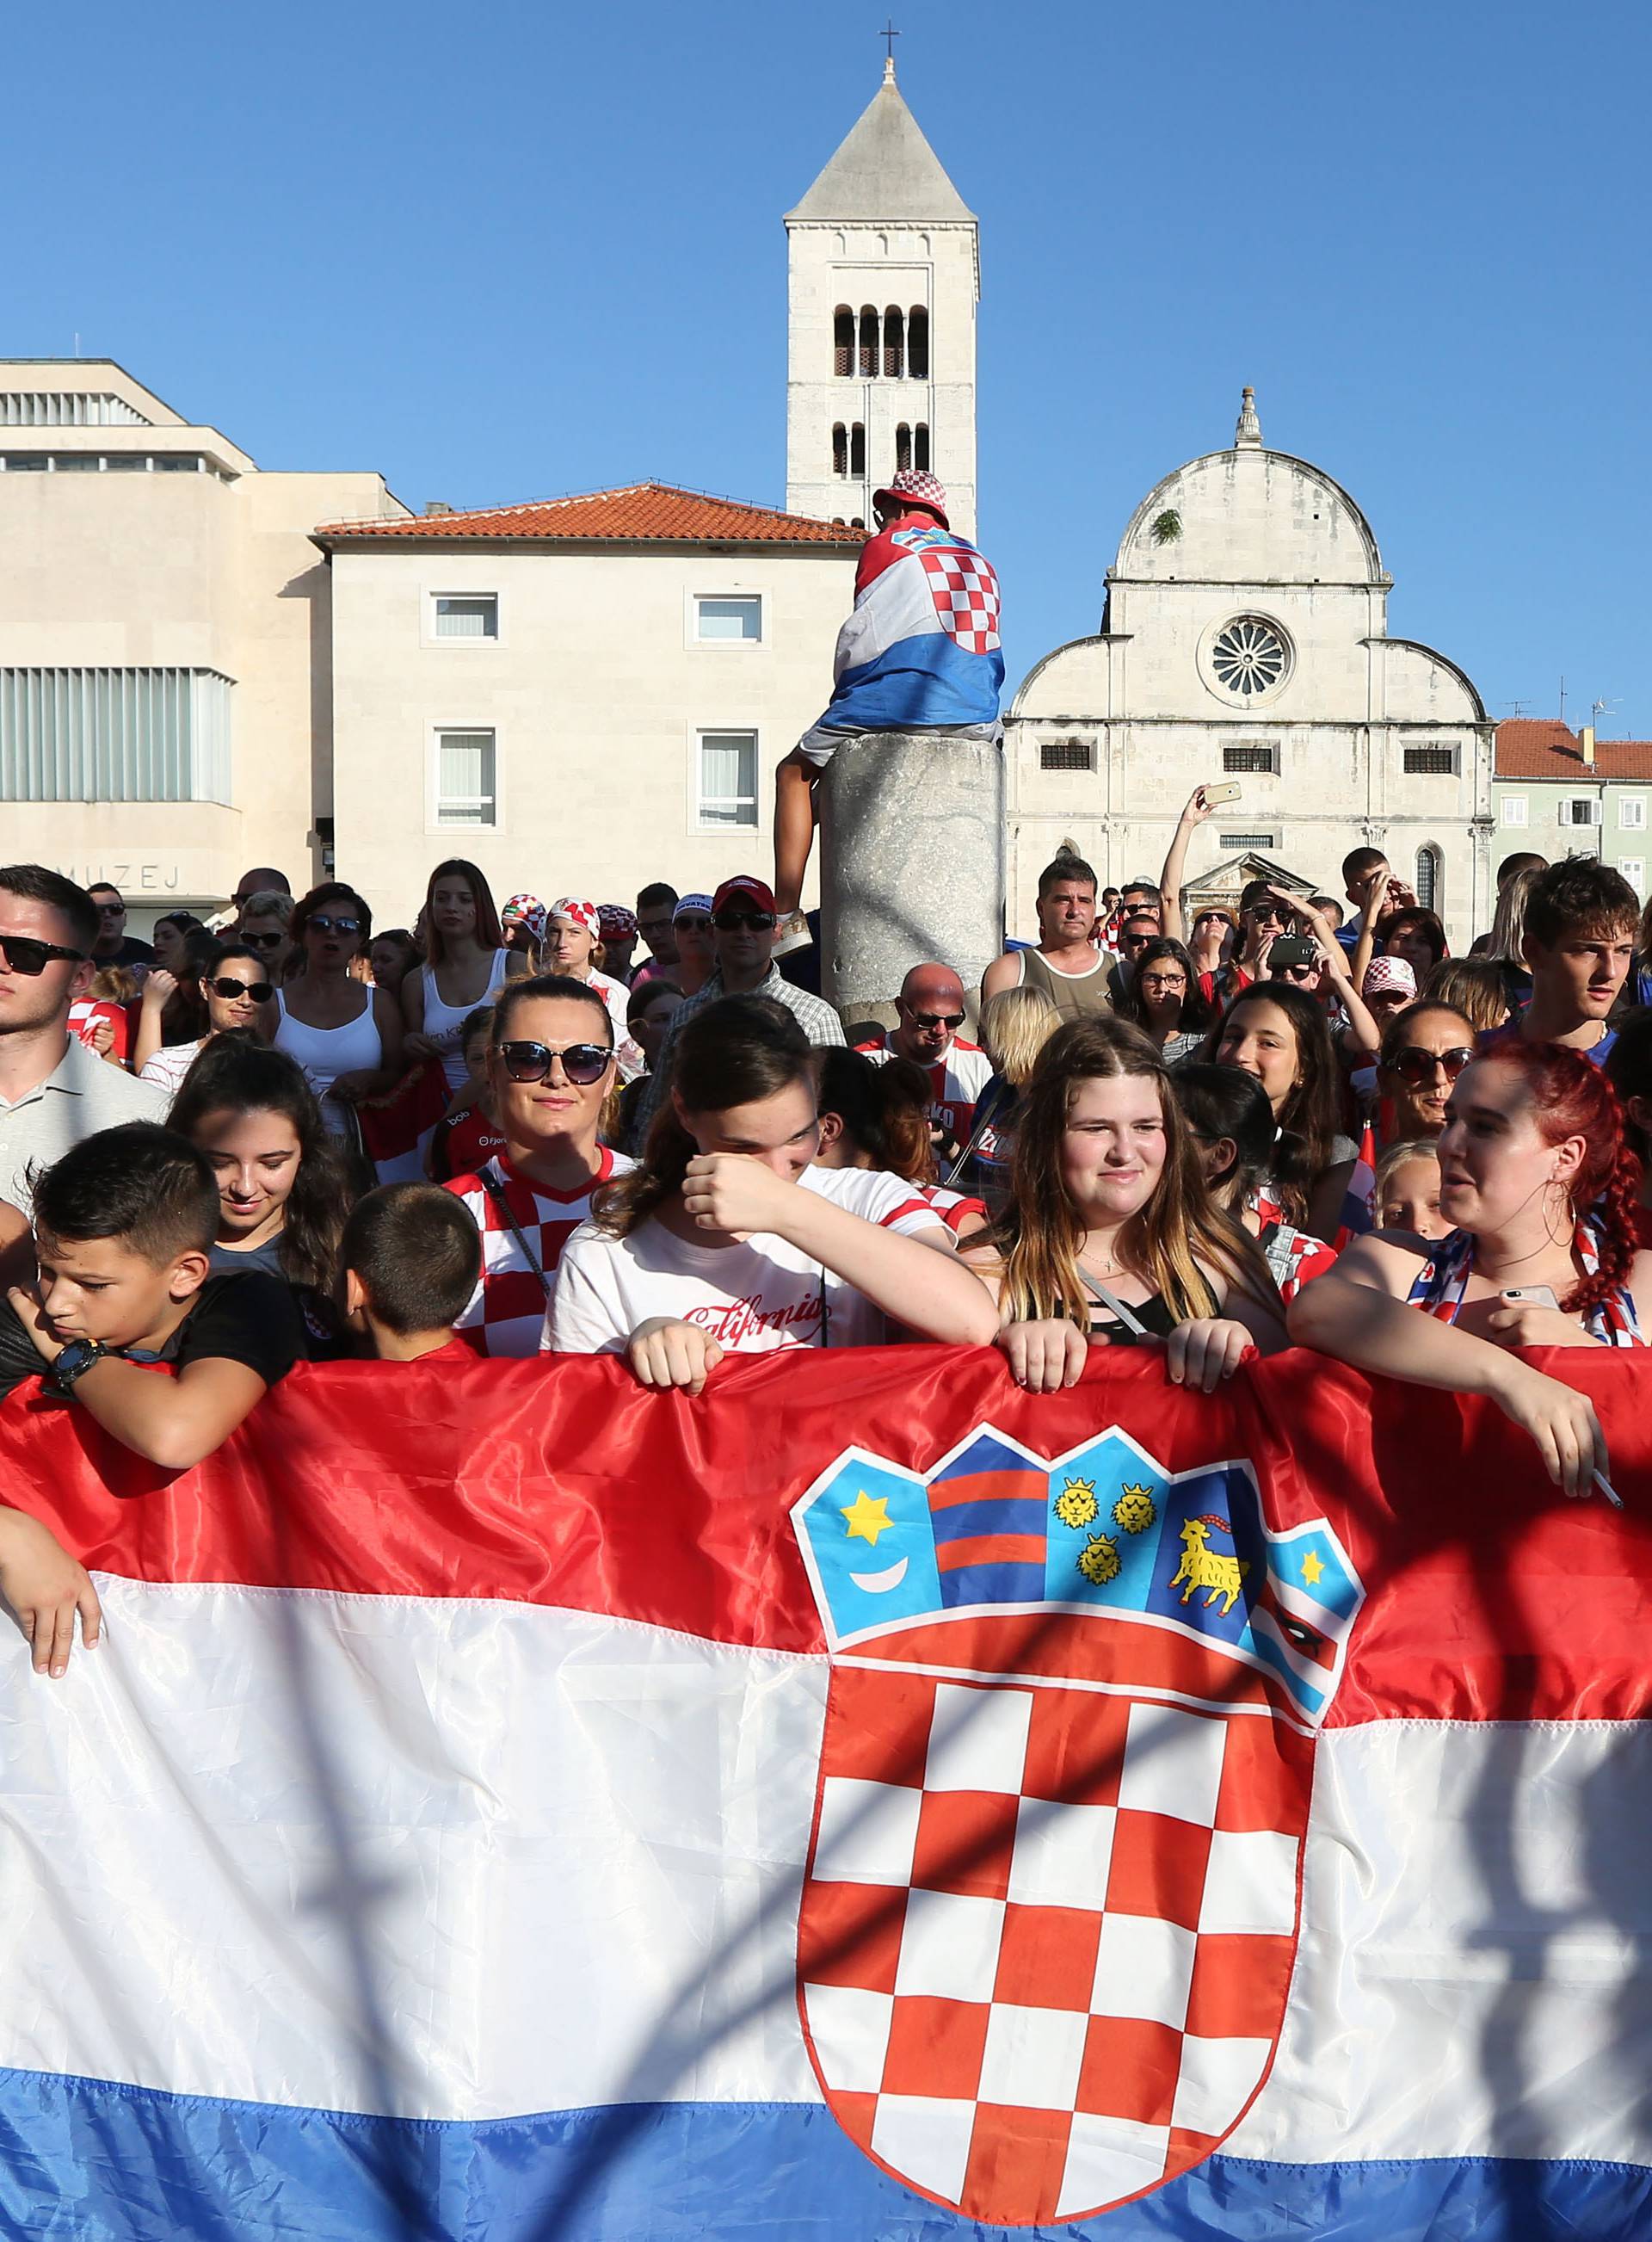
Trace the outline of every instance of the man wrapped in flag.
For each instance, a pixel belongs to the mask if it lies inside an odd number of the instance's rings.
[[[774,889],[779,912],[788,922],[778,948],[808,938],[799,909],[815,823],[814,783],[842,741],[868,732],[946,731],[970,740],[1000,740],[1000,699],[1004,673],[999,627],[1000,594],[995,573],[980,552],[948,527],[945,487],[927,471],[902,468],[873,498],[880,530],[863,548],[857,569],[854,608],[838,634],[832,703],[777,768]]]

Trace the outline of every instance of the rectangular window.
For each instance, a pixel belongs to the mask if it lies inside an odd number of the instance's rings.
[[[1644,830],[1646,824],[1646,804],[1644,797],[1620,796],[1618,805],[1618,822],[1621,830]]]
[[[753,732],[702,732],[697,735],[697,816],[701,827],[755,829],[758,824],[757,778],[757,735]]]
[[[49,468],[49,455],[13,453],[0,459],[0,463],[9,473],[46,473]]]
[[[1403,750],[1403,770],[1408,775],[1455,775],[1458,767],[1457,748],[1452,743],[1407,745]]]
[[[457,595],[433,594],[434,636],[439,640],[496,641],[498,635],[498,603],[496,593]]]
[[[61,473],[78,472],[99,472],[101,464],[99,455],[89,453],[56,454],[55,460],[55,472]]]
[[[148,465],[147,455],[132,453],[106,455],[105,465],[108,472],[147,472]]]
[[[758,644],[762,639],[762,596],[755,595],[699,596],[695,599],[694,635],[699,642],[723,644]]]
[[[203,471],[204,461],[197,455],[157,454],[154,459],[154,468],[157,473],[195,473]]]
[[[1528,822],[1526,796],[1504,796],[1502,802],[1502,822],[1506,826],[1525,826]]]
[[[1559,823],[1575,827],[1592,827],[1599,822],[1599,804],[1592,798],[1569,798],[1560,804]]]
[[[1230,774],[1276,774],[1279,769],[1279,743],[1275,742],[1225,742],[1222,750],[1224,772]]]
[[[231,680],[212,670],[180,668],[0,668],[0,799],[16,802],[114,802],[202,801],[231,803]]]
[[[1644,860],[1641,858],[1624,858],[1620,861],[1617,869],[1624,878],[1643,896],[1644,893]]]
[[[435,810],[438,826],[491,828],[497,824],[496,738],[492,729],[438,728],[436,733]]]
[[[1221,833],[1218,837],[1219,847],[1224,851],[1234,853],[1247,851],[1271,854],[1276,851],[1278,845],[1277,836],[1271,833],[1248,832]]]
[[[1040,742],[1040,769],[1048,772],[1073,771],[1089,772],[1094,769],[1094,750],[1090,743],[1080,741],[1047,741]]]

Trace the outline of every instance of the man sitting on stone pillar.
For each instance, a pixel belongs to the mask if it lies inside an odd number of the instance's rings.
[[[842,742],[866,733],[940,732],[966,739],[1000,741],[1000,698],[1004,673],[999,628],[1000,594],[994,570],[971,544],[949,530],[944,487],[927,471],[902,468],[873,498],[879,531],[863,547],[857,569],[854,608],[837,636],[833,698],[827,710],[777,767],[774,892],[785,924],[779,948],[789,949],[809,938],[799,909],[816,818],[813,788]]]

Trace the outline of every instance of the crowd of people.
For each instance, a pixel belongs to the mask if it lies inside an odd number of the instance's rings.
[[[1187,906],[1188,854],[1211,807],[1201,789],[1187,805],[1160,877],[1109,889],[1071,855],[1040,876],[1036,943],[1007,947],[973,989],[946,960],[915,958],[884,1020],[847,1022],[811,986],[808,950],[775,955],[786,914],[761,876],[735,876],[709,896],[649,883],[629,905],[515,893],[500,908],[475,863],[437,864],[410,926],[376,930],[368,902],[338,879],[297,896],[275,867],[255,868],[213,925],[173,912],[137,941],[118,894],[25,864],[0,871],[0,1388],[84,1412],[141,1457],[173,1471],[198,1463],[303,1359],[618,1353],[644,1385],[699,1394],[727,1354],[910,1340],[995,1347],[1029,1393],[1073,1385],[1094,1346],[1160,1346],[1171,1380],[1209,1392],[1251,1355],[1300,1344],[1371,1373],[1488,1397],[1525,1431],[1567,1494],[1610,1493],[1610,1460],[1593,1405],[1527,1358],[1538,1346],[1640,1346],[1652,1302],[1652,918],[1619,874],[1591,859],[1505,861],[1493,924],[1463,958],[1374,847],[1344,860],[1342,900],[1253,881],[1237,903]],[[36,1520],[0,1510],[0,1585],[50,1675],[100,1623],[90,1579]]]

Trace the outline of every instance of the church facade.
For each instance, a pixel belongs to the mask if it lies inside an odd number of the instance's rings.
[[[1107,884],[1158,874],[1183,806],[1197,785],[1227,783],[1239,789],[1195,837],[1187,866],[1189,888],[1201,896],[1225,896],[1258,870],[1295,889],[1341,895],[1341,859],[1361,843],[1382,847],[1398,872],[1444,920],[1455,951],[1490,923],[1494,892],[1492,799],[1493,728],[1475,684],[1445,654],[1387,632],[1388,575],[1372,529],[1354,498],[1318,466],[1265,446],[1253,396],[1246,391],[1233,445],[1177,467],[1141,500],[1107,573],[1100,629],[1055,649],[1032,668],[1007,709],[1009,927],[1032,934],[1037,873],[1064,844],[1075,845]]]

